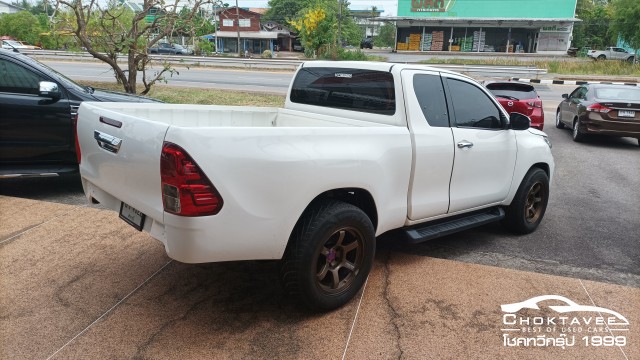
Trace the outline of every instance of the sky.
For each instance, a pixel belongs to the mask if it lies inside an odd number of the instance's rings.
[[[375,6],[380,9],[384,9],[382,16],[397,16],[397,0],[349,0],[350,4],[351,4],[350,8],[359,10],[364,9],[371,8],[371,6]],[[238,0],[238,7],[268,7],[268,0]],[[235,6],[235,0],[223,0],[231,5],[231,6]]]

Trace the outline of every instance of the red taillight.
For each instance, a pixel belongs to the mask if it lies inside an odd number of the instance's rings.
[[[82,163],[81,162],[81,152],[78,139],[78,133],[77,129],[78,123],[78,114],[76,114],[72,116],[73,128],[74,128],[75,144],[75,148],[77,159],[78,164]]]
[[[527,105],[531,107],[540,108],[542,108],[542,102],[539,100],[535,101],[533,101],[527,102]]]
[[[214,215],[219,212],[223,204],[223,200],[211,182],[185,150],[173,143],[165,142],[162,149],[161,160],[161,175],[163,202],[164,210],[177,215],[186,216],[199,216]]]
[[[605,113],[607,113],[613,110],[603,105],[598,103],[593,103],[595,104],[590,105],[587,107],[587,111]]]

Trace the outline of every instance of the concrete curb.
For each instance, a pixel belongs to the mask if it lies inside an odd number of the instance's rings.
[[[597,84],[608,84],[619,85],[640,86],[640,83],[620,82],[603,81],[573,80],[566,80],[544,79],[538,79],[516,78],[510,78],[514,81],[525,82],[541,84],[562,85],[574,85]]]

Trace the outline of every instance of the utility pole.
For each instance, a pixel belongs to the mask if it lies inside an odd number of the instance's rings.
[[[342,46],[341,37],[341,30],[342,12],[342,0],[338,0],[339,9],[338,10],[338,46],[340,47]]]
[[[236,0],[236,7],[237,27],[237,39],[238,55],[241,56],[241,52],[240,35],[240,22],[239,24],[240,17],[238,4],[238,0]]]

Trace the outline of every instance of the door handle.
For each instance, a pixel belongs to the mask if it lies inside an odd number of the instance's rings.
[[[118,152],[122,143],[122,139],[113,136],[96,130],[94,132],[94,138],[97,142],[100,147],[114,154]]]
[[[470,142],[465,140],[463,140],[457,143],[457,147],[461,149],[469,148],[473,147],[473,143]]]

